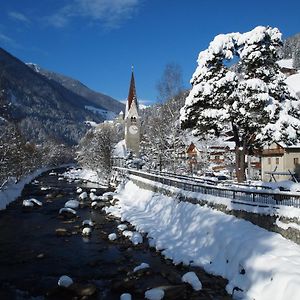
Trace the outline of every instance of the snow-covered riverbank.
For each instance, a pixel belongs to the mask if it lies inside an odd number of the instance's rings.
[[[25,185],[32,181],[35,178],[41,174],[49,169],[45,168],[41,168],[29,174],[16,183],[12,182],[2,187],[0,191],[0,210],[6,209],[6,206],[10,203],[15,200],[20,196],[23,189]]]
[[[138,187],[130,181],[125,185],[119,188],[117,197],[120,201],[115,206],[106,210],[108,212],[130,222],[141,232],[147,232],[151,245],[162,251],[165,256],[172,259],[176,264],[181,262],[201,266],[208,272],[220,275],[229,280],[227,291],[234,294],[234,298],[239,299],[271,300],[298,299],[300,291],[300,247],[292,242],[275,233],[269,232],[251,223],[225,214],[210,208],[183,202],[179,202],[173,199]]]

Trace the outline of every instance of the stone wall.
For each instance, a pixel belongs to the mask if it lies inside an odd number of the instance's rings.
[[[240,210],[228,210],[225,205],[212,203],[205,200],[202,201],[198,199],[187,197],[179,193],[174,193],[167,188],[159,187],[149,182],[139,181],[135,176],[135,179],[129,179],[132,181],[138,186],[143,189],[149,190],[169,196],[173,197],[179,201],[184,201],[202,206],[207,205],[207,206],[233,216],[249,221],[254,224],[269,231],[275,232],[281,234],[285,238],[289,239],[294,242],[300,245],[300,231],[296,229],[290,228],[286,230],[276,225],[275,221],[279,217],[253,213],[249,212]],[[279,221],[286,223],[295,223],[300,225],[300,221],[296,218],[292,219],[281,217]],[[254,204],[248,204],[253,205]]]

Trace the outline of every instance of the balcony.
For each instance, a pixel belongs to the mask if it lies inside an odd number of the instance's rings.
[[[283,156],[285,152],[284,148],[277,148],[275,149],[263,149],[262,152],[262,156]]]

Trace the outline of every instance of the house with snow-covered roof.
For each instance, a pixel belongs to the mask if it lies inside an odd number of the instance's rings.
[[[264,147],[261,154],[261,158],[262,178],[263,181],[270,181],[274,180],[278,181],[287,180],[294,176],[300,178],[300,144],[289,146],[283,143],[275,143]]]

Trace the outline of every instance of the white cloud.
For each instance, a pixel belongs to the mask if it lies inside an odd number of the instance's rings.
[[[48,20],[50,24],[56,27],[63,27],[70,23],[74,18],[85,18],[97,22],[101,23],[106,29],[112,29],[120,27],[121,23],[125,20],[129,19],[136,11],[141,0],[72,0],[71,4],[66,5],[60,9],[54,14],[48,17]]]
[[[25,15],[19,12],[14,11],[10,11],[9,13],[8,11],[8,16],[13,19],[27,24],[30,24],[31,22]]]

